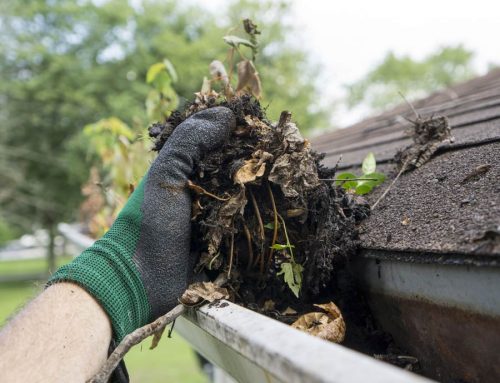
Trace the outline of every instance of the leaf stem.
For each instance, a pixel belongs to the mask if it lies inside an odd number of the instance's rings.
[[[371,207],[371,210],[374,210],[376,206],[380,203],[381,199],[382,201],[398,180],[401,175],[407,170],[407,165],[408,167],[409,160],[407,160],[403,165],[401,169],[397,175],[391,183],[385,190],[382,194]]]
[[[247,271],[248,269],[249,271],[252,266],[254,257],[253,256],[252,238],[248,227],[244,221],[243,222],[243,228],[245,236],[246,236],[248,249],[248,258]]]
[[[268,269],[269,268],[271,261],[273,252],[273,248],[272,248],[275,244],[277,239],[278,231],[278,214],[274,197],[270,184],[267,181],[267,186],[270,197],[274,215],[274,228],[273,237],[269,254],[267,262]],[[264,265],[262,261],[261,266],[261,273],[263,273],[263,267]]]
[[[286,244],[290,252],[292,263],[296,263],[295,262],[293,251],[293,247],[289,240],[288,234],[287,232],[285,220],[283,218],[279,213],[278,216],[280,219],[282,223],[285,236],[286,240]]]
[[[233,228],[231,235],[230,251],[229,264],[227,277],[228,279],[229,280],[231,276],[232,267],[233,263],[234,251],[234,225]]]
[[[259,226],[259,228],[261,236],[261,240],[264,241],[265,239],[265,234],[263,222],[260,213],[256,200],[256,199],[252,191],[249,188],[249,192],[254,210]]]
[[[225,197],[227,198],[220,197],[209,192],[205,189],[200,186],[193,183],[192,181],[188,180],[187,183],[187,187],[195,192],[199,194],[205,195],[207,196],[223,202],[227,201],[231,198],[229,197]]]
[[[341,179],[337,178],[327,179],[318,179],[321,181],[340,181],[344,182],[355,181],[378,181],[378,179],[374,178],[365,178],[361,177],[359,178],[355,178]]]

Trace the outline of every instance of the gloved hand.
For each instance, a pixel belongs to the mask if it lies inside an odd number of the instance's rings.
[[[172,309],[187,286],[191,263],[189,259],[190,241],[191,196],[186,184],[195,164],[206,153],[217,148],[226,140],[235,124],[235,117],[228,108],[218,107],[198,112],[179,125],[167,141],[146,175],[133,193],[108,232],[69,264],[60,268],[49,280],[49,285],[63,281],[73,282],[81,286],[97,299],[107,313],[112,323],[114,341],[119,342],[130,332]]]

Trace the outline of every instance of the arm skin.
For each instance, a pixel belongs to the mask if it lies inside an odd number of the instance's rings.
[[[0,365],[1,381],[5,383],[18,382],[84,382],[92,377],[106,360],[112,333],[110,322],[107,315],[93,297],[77,285],[69,283],[59,283],[49,287],[30,303],[0,331]]]

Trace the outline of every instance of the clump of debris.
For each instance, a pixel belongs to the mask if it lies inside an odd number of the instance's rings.
[[[225,36],[224,40],[230,47],[228,54],[229,76],[223,63],[216,60],[209,65],[211,79],[204,78],[201,91],[195,94],[196,98],[182,110],[173,112],[166,121],[154,124],[148,131],[155,141],[154,150],[159,151],[177,126],[194,113],[211,107],[224,106],[232,110],[236,118],[236,127],[230,138],[219,150],[209,153],[196,165],[188,186],[193,194],[191,251],[198,254],[199,261],[194,272],[207,274],[218,286],[222,275],[226,281],[225,287],[235,302],[335,342],[343,341],[345,333],[344,317],[332,301],[341,302],[350,299],[351,293],[344,294],[338,284],[339,276],[346,274],[344,265],[357,248],[357,224],[369,215],[370,207],[362,197],[335,185],[334,178],[336,169],[326,168],[319,164],[323,156],[312,151],[309,141],[303,138],[289,111],[283,111],[277,123],[271,122],[258,101],[261,95],[261,80],[254,64],[258,51],[257,36],[261,33],[254,23],[247,19],[242,22],[248,39],[237,36]],[[365,317],[356,309],[342,305],[348,316]],[[241,54],[243,48],[251,51],[252,60]],[[231,73],[237,73],[237,84],[233,87]],[[237,52],[240,62],[232,62]]]
[[[397,153],[395,157],[395,161],[403,172],[417,168],[421,166],[429,160],[437,150],[439,146],[446,142],[451,143],[454,139],[451,133],[451,128],[447,116],[438,116],[422,117],[412,108],[416,116],[415,120],[409,120],[412,125],[412,130],[406,133],[413,139],[413,143]]]
[[[222,272],[227,274],[229,288],[236,301],[264,313],[279,311],[284,312],[291,307],[290,313],[295,315],[300,308],[310,309],[324,287],[329,285],[336,272],[357,247],[356,224],[370,213],[369,207],[361,197],[347,192],[330,181],[334,177],[335,169],[329,169],[318,164],[323,157],[311,150],[310,143],[302,137],[289,112],[283,112],[277,124],[268,120],[257,99],[247,93],[228,99],[212,90],[208,93],[198,93],[196,99],[181,112],[174,112],[164,124],[156,124],[150,128],[150,135],[155,138],[155,150],[160,150],[169,136],[181,122],[197,111],[217,106],[225,106],[232,110],[236,117],[237,125],[230,139],[217,151],[210,153],[198,163],[188,184],[193,194],[192,220],[193,224],[192,250],[200,254],[196,272],[204,271],[214,278]]]

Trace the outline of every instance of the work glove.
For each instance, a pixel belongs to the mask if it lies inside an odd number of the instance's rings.
[[[118,343],[129,333],[172,309],[186,288],[191,271],[190,253],[191,197],[186,184],[194,166],[204,154],[217,148],[227,139],[235,124],[235,118],[232,112],[224,107],[217,107],[195,113],[176,128],[163,147],[147,173],[129,199],[109,231],[70,263],[60,268],[50,279],[48,285],[64,281],[76,283],[88,291],[101,305],[107,313],[112,324],[114,341]]]

